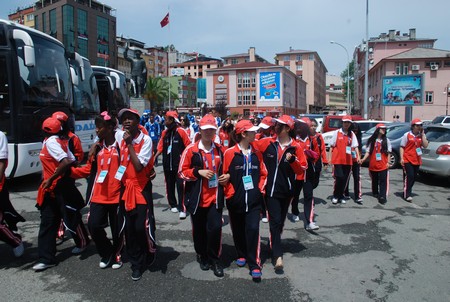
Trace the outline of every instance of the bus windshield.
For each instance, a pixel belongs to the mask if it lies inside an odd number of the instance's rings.
[[[87,59],[83,58],[83,62],[84,66],[82,67],[74,59],[70,60],[70,65],[74,68],[77,73],[79,77],[78,85],[74,85],[74,100],[73,107],[76,117],[76,119],[85,118],[88,116],[97,115],[100,111],[100,106],[98,98],[98,91],[96,82],[91,65]],[[81,79],[81,67],[84,71],[84,79]]]
[[[20,76],[22,80],[23,98],[22,103],[24,111],[28,109],[32,110],[36,107],[57,106],[68,106],[71,99],[71,83],[68,65],[63,48],[45,39],[35,36],[33,39],[35,49],[36,63],[35,67],[28,67],[24,65],[23,50],[23,45],[20,45],[21,41],[17,41],[18,45],[18,60]]]

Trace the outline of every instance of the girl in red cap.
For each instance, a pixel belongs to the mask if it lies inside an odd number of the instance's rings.
[[[67,169],[75,162],[75,158],[68,148],[68,141],[59,137],[62,131],[61,124],[56,118],[47,118],[43,123],[42,128],[46,136],[44,140],[42,149],[40,153],[40,158],[43,169],[43,181],[38,189],[37,206],[41,213],[41,220],[38,237],[38,251],[39,259],[37,264],[33,266],[34,270],[40,271],[56,265],[56,243],[55,239],[61,219],[64,218],[66,227],[73,236],[76,246],[71,253],[78,253],[84,250],[89,242],[88,235],[81,218],[79,210],[85,206],[82,196],[71,181],[64,175]]]
[[[85,166],[71,169],[71,177],[76,178],[85,178],[89,176],[88,188],[86,193],[87,201],[90,205],[88,224],[89,230],[101,259],[98,266],[103,269],[111,265],[113,269],[117,269],[122,266],[121,257],[121,252],[123,245],[123,234],[124,224],[123,213],[119,211],[119,203],[121,187],[121,182],[114,177],[119,167],[120,158],[119,147],[115,139],[116,118],[111,116],[105,111],[99,116],[95,118],[96,132],[99,140],[91,149],[92,151]],[[106,225],[110,226],[112,237],[112,244],[105,231]]]
[[[422,153],[422,147],[426,148],[428,145],[428,141],[422,127],[423,122],[419,119],[413,119],[411,122],[411,131],[404,134],[400,144],[400,162],[403,168],[404,191],[403,196],[406,201],[412,202],[412,188],[413,186],[422,161],[421,157]]]
[[[316,131],[317,127],[318,127],[318,123],[316,119],[312,119],[311,122],[310,133],[310,137],[312,148],[315,152],[319,154],[319,159],[315,163],[313,186],[314,190],[318,186],[322,169],[322,166],[326,166],[324,167],[327,168],[328,164],[326,149],[325,143],[322,134]]]
[[[350,174],[344,191],[344,198],[349,201],[350,197],[349,188],[350,182],[350,176],[353,176],[354,199],[356,203],[361,204],[363,203],[362,194],[362,186],[360,173],[361,167],[361,160],[360,156],[362,151],[362,134],[359,125],[356,123],[352,123],[351,128],[350,126],[350,131],[354,133],[358,143],[358,147],[352,147],[352,161],[353,161]]]
[[[190,145],[184,151],[180,163],[178,172],[179,176],[185,183],[185,187],[183,205],[191,215],[192,231],[195,250],[197,254],[197,260],[202,270],[207,270],[211,268],[217,277],[224,277],[223,269],[219,259],[221,254],[222,220],[222,213],[224,205],[224,186],[228,182],[229,174],[223,174],[223,147],[213,141],[217,129],[217,125],[213,115],[207,114],[200,121],[200,130],[201,136],[200,140]]]
[[[363,162],[370,157],[369,162],[369,171],[372,182],[372,192],[373,196],[377,196],[379,203],[384,205],[387,201],[387,198],[389,186],[389,154],[392,150],[390,141],[386,136],[386,126],[383,124],[377,124],[375,132],[372,135],[367,142],[367,150],[361,162]]]
[[[253,147],[252,143],[255,139],[256,132],[259,127],[255,126],[248,120],[241,120],[236,125],[234,133],[232,135],[237,144],[225,151],[223,173],[230,175],[230,180],[225,189],[225,193],[227,205],[234,242],[238,258],[235,263],[242,268],[247,262],[251,273],[253,280],[258,281],[261,279],[260,243],[259,226],[261,206],[264,192],[267,173],[261,153]]]
[[[283,230],[288,210],[293,198],[293,187],[296,175],[302,173],[308,166],[303,148],[295,140],[294,122],[290,116],[286,115],[282,115],[279,119],[275,119],[275,131],[276,137],[259,140],[255,146],[262,152],[264,162],[268,171],[266,190],[268,212],[269,216],[270,236],[270,247],[272,251],[273,261],[277,272],[283,272],[283,265],[281,243],[281,234]]]

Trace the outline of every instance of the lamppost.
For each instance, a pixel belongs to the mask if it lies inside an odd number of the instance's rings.
[[[347,51],[346,47],[339,43],[334,41],[330,41],[331,44],[335,44],[341,47],[345,50],[347,57],[347,108],[348,114],[351,114],[351,110],[350,93],[350,75],[349,71],[350,67],[350,63],[348,49]]]
[[[369,33],[368,35],[369,27],[369,0],[366,0],[366,30],[365,51],[365,64],[364,91],[364,119],[367,119],[368,115],[367,113],[368,109],[368,79],[369,59]]]

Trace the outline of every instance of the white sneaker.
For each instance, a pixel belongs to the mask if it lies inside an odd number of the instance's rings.
[[[261,221],[264,223],[268,223],[268,218],[267,217],[263,217]]]
[[[332,202],[333,204],[337,204],[338,203],[338,199],[336,198],[332,198]]]
[[[309,223],[306,227],[306,230],[309,231],[317,230],[319,229],[319,225],[318,227],[314,222]]]
[[[358,198],[356,201],[357,203],[362,204],[363,202],[363,198]]]
[[[293,217],[292,217],[294,222],[296,222],[300,221],[299,217],[297,215],[293,215]]]
[[[174,208],[171,208],[171,212],[174,213],[178,213],[178,209],[176,207],[172,207]]]
[[[106,268],[110,265],[112,258],[112,256],[108,257],[110,258],[102,258],[100,262],[99,263],[99,267],[102,269]]]
[[[122,267],[123,263],[120,259],[119,261],[114,262],[112,265],[112,269],[120,269]]]
[[[346,200],[344,199],[342,199],[340,200],[341,204],[346,204]]]
[[[51,267],[53,267],[57,264],[51,264],[41,263],[37,263],[37,264],[33,266],[33,270],[38,271],[44,270]]]
[[[24,253],[24,246],[22,241],[17,247],[13,248],[13,252],[15,257],[21,257]]]
[[[179,218],[182,220],[186,218],[187,216],[186,212],[179,212]]]
[[[410,202],[414,199],[410,196],[406,198],[406,201]]]

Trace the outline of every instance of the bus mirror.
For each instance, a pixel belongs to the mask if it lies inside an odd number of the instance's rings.
[[[94,87],[96,84],[96,80],[94,75],[91,75],[90,82],[90,87],[91,93],[95,93],[94,88]]]
[[[79,63],[80,69],[81,82],[82,81],[86,80],[85,79],[85,75],[84,62],[82,56],[81,56],[77,53],[75,51],[75,60]]]
[[[73,85],[78,86],[79,84],[79,79],[77,74],[74,68],[71,65],[70,69],[71,73],[72,83]]]
[[[113,80],[115,80],[115,88],[120,89],[120,79],[119,74],[118,74],[115,72],[111,71],[110,74],[110,76],[114,78]]]
[[[107,76],[108,81],[110,85],[111,91],[114,91],[114,84],[110,76]]]
[[[23,42],[24,44],[23,48],[24,54],[24,62],[26,66],[31,67],[35,66],[35,59],[34,44],[32,39],[28,33],[23,30],[19,29],[14,29],[13,32],[13,37],[15,40],[19,40]]]

